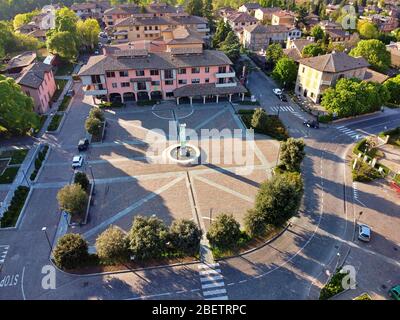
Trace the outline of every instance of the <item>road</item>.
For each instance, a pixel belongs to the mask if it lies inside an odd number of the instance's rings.
[[[398,261],[384,254],[375,255],[353,240],[355,213],[352,185],[346,161],[346,155],[352,143],[363,135],[375,134],[386,128],[395,127],[400,121],[400,113],[393,112],[374,115],[361,119],[348,120],[334,125],[322,126],[319,130],[305,129],[301,122],[310,117],[289,101],[280,112],[280,116],[292,136],[305,138],[307,155],[302,168],[305,184],[305,196],[301,211],[284,234],[276,240],[260,249],[246,255],[221,261],[218,268],[224,279],[224,285],[229,299],[318,299],[320,285],[326,281],[329,274],[352,252],[360,252],[364,255],[372,255],[380,261],[384,260],[389,272],[398,273]],[[0,258],[4,257],[0,278],[0,299],[204,299],[198,264],[104,275],[78,276],[56,271],[56,290],[43,289],[44,266],[50,265],[49,258],[50,249],[41,228],[46,225],[49,236],[53,240],[60,217],[55,198],[58,189],[36,188],[32,194],[27,211],[18,230],[0,230]],[[71,159],[77,141],[84,135],[83,123],[91,107],[83,103],[80,88],[76,87],[77,94],[59,136],[44,136],[42,140],[51,144],[60,158]],[[268,113],[277,113],[275,108],[279,101],[272,93],[274,83],[257,70],[250,74],[249,87]],[[49,167],[47,182],[65,181],[72,177],[72,170],[59,170]]]

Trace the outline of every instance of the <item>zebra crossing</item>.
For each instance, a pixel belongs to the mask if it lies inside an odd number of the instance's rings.
[[[271,107],[272,111],[275,112],[293,112],[296,110],[291,106],[279,106],[281,107],[275,106],[277,107]]]
[[[199,270],[201,283],[203,294],[205,300],[228,300],[227,292],[225,288],[225,284],[219,268],[220,267],[218,263],[209,264],[203,263],[199,265]]]
[[[358,200],[358,194],[357,183],[355,182],[354,181],[352,185],[353,187],[353,196],[355,200]]]
[[[0,268],[3,263],[4,265],[5,259],[9,249],[9,245],[0,245]]]
[[[358,140],[366,137],[366,135],[357,131],[355,131],[344,126],[339,126],[335,128],[350,137],[356,140]]]

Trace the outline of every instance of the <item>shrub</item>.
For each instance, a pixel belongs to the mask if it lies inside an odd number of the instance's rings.
[[[240,225],[234,218],[232,214],[225,214],[223,213],[218,216],[215,221],[212,222],[210,227],[207,233],[207,238],[212,246],[217,247],[221,249],[228,250],[235,248],[238,244],[241,237]]]
[[[244,219],[244,223],[246,232],[252,237],[255,237],[264,235],[267,227],[266,218],[263,212],[254,210],[249,210],[245,216]]]
[[[100,135],[101,133],[102,127],[102,123],[99,119],[91,117],[88,117],[85,122],[85,127],[88,132],[89,133],[93,135]]]
[[[266,128],[268,120],[266,112],[261,108],[257,108],[253,114],[251,122],[251,126],[256,129],[260,130],[264,130],[264,128]]]
[[[382,178],[382,176],[379,172],[379,171],[362,161],[358,161],[357,168],[352,171],[352,175],[353,181],[364,182],[369,182],[379,178]]]
[[[73,216],[78,216],[84,213],[87,205],[88,197],[86,193],[79,184],[71,184],[73,185],[68,185],[64,187],[58,192],[57,197],[58,202],[61,209],[67,212]]]
[[[77,172],[75,175],[74,179],[74,183],[77,184],[79,184],[82,188],[84,190],[87,192],[89,189],[90,183],[88,178],[86,174],[87,173],[81,172]]]
[[[346,275],[346,273],[340,273],[338,269],[337,271],[332,277],[326,285],[321,290],[319,299],[322,300],[326,300],[343,291],[342,280]]]
[[[141,216],[137,216],[133,221],[133,224],[129,234],[129,241],[130,249],[136,258],[141,259],[160,258],[166,251],[166,244],[168,235],[168,231],[165,225],[161,219],[154,217],[149,218]]]
[[[8,208],[5,212],[3,216],[0,220],[1,224],[1,227],[14,227],[17,221],[22,209],[24,205],[30,189],[27,187],[23,186],[19,186],[14,193],[13,197]]]
[[[300,170],[301,163],[304,158],[305,154],[304,150],[305,146],[304,141],[301,139],[290,138],[281,144],[280,161],[283,166],[289,171],[295,171],[299,172]]]
[[[170,228],[170,232],[169,236],[171,244],[176,251],[192,256],[199,253],[200,245],[200,241],[202,236],[202,232],[197,225],[193,221],[187,220],[181,219],[183,220],[175,220],[172,224]]]
[[[96,249],[98,257],[103,261],[107,263],[122,263],[128,260],[129,253],[128,246],[128,240],[125,234],[118,228],[114,226],[111,226],[97,237],[96,242]]]
[[[333,119],[333,115],[331,114],[324,114],[326,115],[321,115],[318,117],[318,121],[321,123],[328,123],[332,121]]]
[[[81,235],[77,234],[66,234],[59,239],[53,253],[55,262],[58,267],[64,269],[71,269],[76,268],[80,266],[87,261],[88,256],[88,246],[87,242],[83,239]]]
[[[95,118],[103,122],[105,119],[103,111],[99,108],[97,107],[95,107],[91,109],[89,115],[90,118]]]
[[[58,128],[60,124],[63,117],[63,114],[55,114],[52,118],[52,119],[47,129],[47,131],[56,131]]]

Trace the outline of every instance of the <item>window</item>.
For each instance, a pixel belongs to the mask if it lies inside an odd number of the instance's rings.
[[[140,77],[138,76],[144,76],[145,72],[144,74],[144,70],[136,70],[136,76]]]
[[[205,83],[209,83],[209,78],[206,78],[205,81]]]
[[[110,26],[114,24],[111,20],[110,22],[109,20],[108,25],[110,25]]]
[[[154,86],[159,86],[160,85],[160,81],[153,81],[150,83]]]
[[[150,70],[150,74],[151,76],[155,76],[159,75],[159,70],[155,69],[151,69],[153,70]]]
[[[129,87],[130,85],[130,83],[128,82],[122,82],[121,85],[122,88]]]
[[[191,73],[194,74],[200,73],[200,68],[199,67],[195,67],[191,69]]]
[[[128,77],[128,71],[120,71],[119,73],[120,77]]]
[[[145,34],[146,39],[148,36],[148,34]]]
[[[209,73],[209,67],[205,67],[205,73]]]
[[[147,90],[146,86],[146,82],[145,81],[141,81],[137,83],[137,89],[140,90]]]
[[[182,79],[178,81],[179,84],[186,85],[187,84],[187,80],[186,79]]]
[[[167,79],[171,79],[175,78],[173,76],[173,70],[164,70],[164,78]]]
[[[223,67],[219,67],[218,69],[218,73],[226,73],[226,68],[224,65]]]
[[[136,26],[136,31],[139,31],[139,26]]]
[[[112,88],[117,88],[118,87],[117,83],[112,83]]]
[[[165,85],[173,85],[173,80],[165,80]]]
[[[155,26],[155,30],[158,30],[158,26]]]
[[[200,79],[192,79],[191,83],[194,84],[199,84],[200,83]]]
[[[152,30],[152,26],[149,26],[149,30]]]
[[[92,83],[95,84],[101,83],[100,75],[92,75],[91,78]]]
[[[174,93],[172,92],[166,92],[166,97],[174,97]]]
[[[186,74],[186,69],[184,68],[182,68],[178,70],[178,73],[181,74]]]
[[[305,71],[305,67],[302,68],[302,73],[306,72]]]
[[[146,27],[145,25],[144,30],[147,31],[147,26]]]
[[[106,74],[107,78],[114,78],[115,76],[115,72],[111,71],[113,72],[108,72],[107,70]]]
[[[310,95],[312,99],[313,97],[314,99],[314,93],[312,91]]]

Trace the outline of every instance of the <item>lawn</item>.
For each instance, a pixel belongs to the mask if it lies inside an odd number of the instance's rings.
[[[55,76],[62,76],[71,75],[73,71],[74,67],[74,64],[70,62],[62,62],[57,68],[57,70]]]
[[[63,114],[55,114],[52,119],[47,129],[47,131],[51,131],[49,132],[55,131],[57,130],[60,124],[63,117]]]
[[[68,81],[66,80],[64,80],[56,79],[56,84],[57,88],[54,94],[52,99],[53,101],[57,101],[61,94],[64,89],[65,86]]]
[[[23,186],[19,186],[15,192],[12,199],[7,211],[4,214],[0,221],[1,228],[9,227],[13,227],[15,226],[22,209],[24,205],[30,189],[27,187]]]
[[[72,98],[71,96],[64,96],[64,97],[58,109],[58,111],[65,111],[67,109],[70,102]]]
[[[0,176],[0,184],[9,184],[13,182],[18,172],[19,168],[19,166],[15,167],[10,167],[6,168],[2,174]]]
[[[14,150],[10,150],[4,151],[0,153],[0,159],[5,158],[11,158],[10,165],[19,164],[21,164],[24,160],[29,150],[27,149],[16,149]]]

